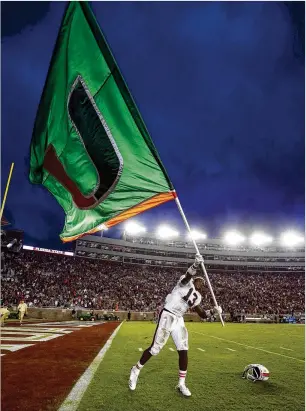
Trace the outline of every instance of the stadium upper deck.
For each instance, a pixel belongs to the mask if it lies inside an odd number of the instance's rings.
[[[131,263],[164,266],[186,267],[194,260],[194,250],[191,243],[180,241],[165,241],[159,240],[153,237],[136,237],[128,236],[120,240],[103,237],[91,236],[87,236],[77,241],[75,253],[78,256]],[[298,249],[291,249],[271,246],[264,248],[260,248],[236,246],[231,247],[223,244],[221,240],[206,240],[198,244],[201,252],[203,254],[207,268],[214,270],[226,269],[228,271],[232,270],[265,271],[304,271],[305,249],[300,246]]]

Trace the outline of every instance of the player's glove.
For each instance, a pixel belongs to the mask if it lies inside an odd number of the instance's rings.
[[[222,310],[221,306],[215,306],[214,309],[213,308],[215,314],[217,315],[221,315],[223,311]]]
[[[204,262],[204,260],[201,254],[196,254],[194,264],[193,263],[194,268],[198,268],[202,262],[203,264]]]
[[[204,262],[203,258],[200,254],[196,254],[195,260],[193,264],[189,267],[190,268],[186,271],[192,276],[196,275],[197,268],[198,268],[202,261],[203,262]]]

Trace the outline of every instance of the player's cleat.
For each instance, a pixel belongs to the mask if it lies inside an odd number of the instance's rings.
[[[131,369],[130,377],[129,382],[129,387],[132,391],[136,389],[137,382],[139,374],[139,371],[134,365]]]
[[[185,384],[178,384],[176,388],[183,394],[181,395],[187,396],[185,397],[189,397],[191,396],[191,392],[190,391],[186,386]]]

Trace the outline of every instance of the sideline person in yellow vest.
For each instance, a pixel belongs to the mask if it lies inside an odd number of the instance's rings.
[[[7,307],[5,306],[4,306],[0,308],[1,323],[1,327],[4,326],[4,323],[7,318],[8,318],[10,313]]]
[[[20,325],[22,325],[23,318],[26,313],[27,315],[27,305],[22,299],[20,303],[21,304],[19,304],[17,309],[19,314]]]

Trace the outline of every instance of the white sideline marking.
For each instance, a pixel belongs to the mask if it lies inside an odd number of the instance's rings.
[[[212,338],[218,339],[219,340],[228,342],[236,344],[247,348],[251,348],[257,350],[271,354],[295,360],[299,362],[305,363],[305,360],[302,360],[295,357],[288,356],[283,354],[277,353],[260,348],[255,347],[237,342],[235,341],[229,340],[219,337],[213,336],[206,334],[194,331],[191,331],[191,332],[206,336]]]
[[[175,350],[173,348],[169,348],[170,351],[174,352]]]
[[[279,348],[285,350],[290,351],[294,351],[294,350],[282,347]]]
[[[83,396],[94,376],[94,375],[103,359],[107,351],[110,347],[114,338],[118,332],[124,321],[114,330],[114,331],[92,362],[79,379],[74,386],[60,407],[58,411],[76,411],[80,403]]]
[[[226,348],[227,350],[235,352],[236,350],[230,348]]]
[[[144,350],[142,348],[138,348],[138,350],[142,352]]]
[[[205,350],[200,348],[196,348],[199,350],[203,352],[205,352]]]

